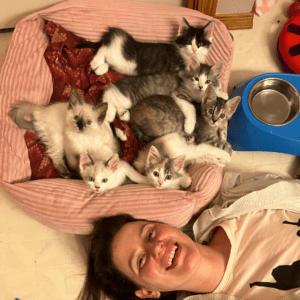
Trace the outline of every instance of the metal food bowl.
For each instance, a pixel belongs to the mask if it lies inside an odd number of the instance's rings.
[[[299,106],[299,94],[296,88],[288,82],[280,78],[266,78],[256,83],[249,92],[248,103],[251,111],[257,119],[266,124],[276,126],[282,126],[287,124],[294,120],[299,113],[300,104]]]

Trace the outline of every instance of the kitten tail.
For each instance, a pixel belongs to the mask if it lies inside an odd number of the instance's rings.
[[[14,105],[8,114],[15,123],[21,128],[34,131],[33,118],[33,114],[38,108],[38,106],[32,103],[26,102],[19,102],[18,104]]]

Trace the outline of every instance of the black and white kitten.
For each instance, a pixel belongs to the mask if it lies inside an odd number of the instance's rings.
[[[78,174],[79,160],[79,156],[84,150],[89,151],[98,151],[109,157],[114,153],[118,153],[119,145],[113,134],[108,122],[104,121],[107,108],[107,103],[99,103],[94,106],[84,102],[80,97],[76,90],[72,90],[69,101],[62,103],[58,102],[47,106],[42,106],[27,102],[20,102],[12,107],[9,115],[20,128],[32,130],[40,140],[47,147],[46,152],[51,159],[54,166],[61,176],[67,178]]]
[[[110,67],[114,70],[127,75],[140,75],[153,74],[165,72],[178,72],[187,68],[192,64],[201,62],[205,62],[205,58],[212,44],[213,21],[211,21],[203,27],[194,27],[189,25],[185,18],[183,18],[181,28],[178,33],[179,34],[174,43],[157,43],[141,42],[134,39],[132,35],[120,28],[109,27],[107,31],[102,36],[101,40],[95,43],[91,42],[80,42],[76,48],[92,48],[98,50],[90,65],[97,75],[102,75],[106,73]]]

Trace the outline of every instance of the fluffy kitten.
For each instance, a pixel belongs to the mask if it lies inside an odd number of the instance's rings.
[[[80,42],[76,48],[92,48],[98,50],[90,65],[97,75],[102,75],[108,71],[109,67],[121,73],[128,75],[142,75],[166,72],[177,72],[189,67],[190,64],[197,62],[205,62],[205,58],[212,44],[213,20],[203,27],[194,27],[189,25],[187,21],[183,17],[182,22],[182,28],[179,30],[179,34],[174,43],[157,43],[141,42],[136,40],[128,33],[122,29],[109,27],[107,31],[102,36],[101,40],[95,43],[91,42]]]
[[[80,156],[80,162],[79,166],[80,170],[80,174],[82,178],[90,187],[95,193],[106,191],[120,186],[125,183],[127,178],[134,182],[147,184],[148,180],[146,176],[144,176],[139,173],[130,165],[126,161],[120,160],[118,154],[115,154],[106,161],[101,159],[92,159],[90,155],[86,152],[83,152]]]
[[[178,75],[172,72],[151,75],[137,76],[129,76],[121,79],[112,85],[105,89],[101,101],[108,103],[108,108],[105,120],[109,122],[113,122],[116,112],[122,120],[129,121],[130,117],[129,109],[134,106],[143,99],[153,95],[172,95],[172,96],[185,114],[187,118],[191,118],[186,121],[187,133],[191,133],[195,124],[195,112],[192,105],[185,100],[191,101],[192,98],[198,100],[202,98],[208,85],[212,85],[217,92],[221,87],[220,80],[223,62],[221,61],[212,66],[202,64],[195,66],[188,71],[182,71]]]
[[[156,186],[161,187],[165,184],[167,188],[168,177],[169,173],[165,174],[165,169],[170,169],[169,166],[172,165],[172,160],[177,160],[181,155],[185,156],[184,168],[191,163],[203,161],[213,163],[223,167],[226,163],[230,162],[231,158],[228,152],[204,143],[199,145],[191,144],[187,144],[185,138],[177,133],[172,133],[163,136],[146,145],[138,154],[137,158],[134,160],[133,164],[138,171],[143,174],[147,174],[147,176],[152,182],[157,178]],[[179,169],[179,163],[177,169],[173,170],[173,174],[177,173],[177,178],[181,176],[183,177],[180,185],[187,188],[191,182],[186,173],[182,173],[183,168]],[[183,160],[183,157],[179,158]]]
[[[112,153],[118,152],[118,146],[117,142],[114,138],[110,127],[108,123],[103,121],[106,113],[107,107],[107,103],[100,103],[94,106],[83,102],[76,90],[72,90],[69,101],[64,103],[56,103],[45,106],[38,105],[27,102],[20,102],[12,107],[9,115],[12,119],[20,128],[32,130],[40,141],[46,145],[46,153],[51,159],[55,168],[62,177],[69,178],[72,174],[66,164],[66,159],[73,172],[78,170],[78,158],[83,149],[89,149],[92,145],[100,151],[107,146],[107,153],[110,148]],[[76,161],[76,155],[78,156]]]

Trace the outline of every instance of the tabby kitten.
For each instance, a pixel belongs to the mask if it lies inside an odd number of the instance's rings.
[[[108,123],[104,121],[107,108],[107,103],[100,103],[93,106],[82,101],[77,91],[73,89],[70,96],[69,102],[59,103],[55,103],[48,106],[42,106],[27,102],[20,102],[11,108],[9,115],[12,119],[20,128],[32,130],[40,141],[46,145],[46,153],[52,161],[55,168],[62,177],[68,178],[78,171],[78,158],[83,149],[88,149],[92,146],[103,152],[114,153],[118,152],[118,146],[117,142],[114,138],[110,127]],[[67,168],[66,161],[69,163]]]
[[[229,153],[225,151],[207,144],[203,143],[199,145],[191,144],[187,144],[185,138],[177,133],[171,133],[158,138],[146,145],[139,152],[137,157],[134,161],[133,164],[138,171],[143,174],[146,174],[150,181],[154,182],[156,181],[155,186],[160,187],[169,186],[176,189],[181,187],[185,188],[189,186],[191,182],[189,175],[185,173],[184,168],[190,164],[198,161],[198,160],[217,164],[219,166],[223,166],[231,160]],[[170,180],[173,176],[175,180],[173,184]]]
[[[185,100],[192,101],[190,99],[201,100],[208,85],[213,85],[216,91],[221,88],[220,80],[223,62],[221,61],[212,66],[204,64],[199,64],[188,71],[182,71],[179,75],[170,72],[152,75],[136,76],[129,76],[119,80],[105,89],[101,101],[108,103],[108,108],[105,120],[112,123],[117,112],[122,121],[129,121],[130,117],[129,109],[134,106],[140,101],[145,98],[154,95],[172,95],[176,102],[185,113],[186,117],[192,119],[186,122],[188,128],[187,133],[191,133],[194,126],[196,116],[192,105]]]
[[[136,106],[132,108],[131,113],[130,125],[137,139],[143,142],[151,142],[156,138],[174,132],[186,137],[188,142],[197,144],[205,143],[213,145],[226,151],[231,154],[232,150],[230,144],[226,141],[227,133],[228,121],[237,108],[241,98],[238,96],[229,100],[225,100],[217,96],[212,86],[208,86],[204,94],[203,100],[203,105],[197,102],[193,102],[197,115],[195,128],[191,135],[187,135],[184,131],[185,117],[180,108],[171,97],[158,95],[149,97],[139,102]],[[209,119],[209,115],[214,117]]]
[[[90,65],[97,75],[102,75],[106,73],[110,67],[116,71],[128,75],[140,75],[153,74],[167,72],[177,72],[184,69],[197,62],[205,62],[205,58],[212,44],[213,21],[211,21],[203,27],[194,27],[189,25],[185,18],[182,19],[182,27],[177,34],[179,34],[174,43],[157,43],[141,42],[134,39],[132,35],[120,28],[109,27],[107,31],[102,36],[101,40],[95,43],[91,42],[80,42],[76,48],[92,48],[98,50]]]
[[[129,179],[133,182],[137,183],[141,183],[148,184],[148,180],[146,176],[144,176],[139,173],[130,165],[126,161],[120,160],[118,154],[115,154],[107,160],[104,160],[100,158],[93,159],[87,152],[83,152],[80,156],[80,161],[79,166],[80,170],[80,174],[82,178],[90,187],[95,193],[106,191],[120,186],[126,183],[126,180]]]

